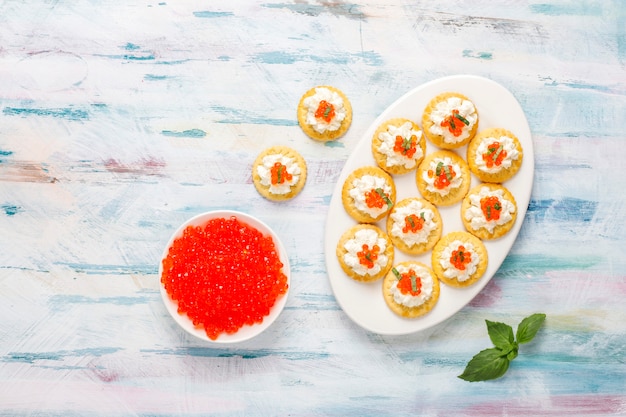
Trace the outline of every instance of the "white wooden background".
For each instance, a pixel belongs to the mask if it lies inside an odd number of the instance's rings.
[[[303,0],[281,2],[231,1],[4,1],[0,1],[0,416],[27,416],[336,415],[500,416],[626,415],[626,263],[624,259],[626,106],[626,3],[622,1],[371,1],[356,3]],[[468,307],[435,328],[408,336],[379,336],[359,328],[341,311],[332,294],[324,261],[324,226],[333,188],[347,158],[373,120],[402,94],[425,82],[451,74],[475,74],[495,80],[510,90],[522,105],[532,130],[536,167],[532,198],[518,240],[496,276]],[[176,227],[192,215],[220,207],[254,214],[274,228],[288,248],[293,280],[285,311],[265,334],[231,348],[215,347],[189,337],[175,325],[160,300],[157,270],[163,247]],[[472,385],[457,378],[472,355],[490,346],[484,319],[514,324],[535,311],[549,316],[536,341],[522,347],[505,378]],[[296,105],[303,92],[319,83],[339,87],[350,97],[355,117],[347,136],[327,145],[307,139],[296,123]],[[294,147],[308,160],[309,177],[301,196],[277,205],[258,196],[251,182],[251,164],[261,150],[278,143]]]

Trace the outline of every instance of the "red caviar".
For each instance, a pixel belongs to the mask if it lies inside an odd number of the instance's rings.
[[[443,189],[447,187],[451,184],[452,179],[456,177],[457,174],[454,170],[452,165],[444,165],[443,162],[439,162],[437,166],[435,171],[431,170],[428,170],[428,175],[431,179],[434,175],[435,179],[433,185],[438,189]]]
[[[365,195],[365,201],[366,205],[370,208],[382,208],[386,204],[389,208],[392,204],[388,194],[384,192],[381,188],[377,188],[366,192]]]
[[[457,269],[463,271],[466,269],[466,265],[471,262],[471,252],[467,251],[463,245],[460,245],[457,249],[452,252],[450,259],[450,263]]]
[[[405,138],[400,135],[397,135],[395,140],[394,147],[394,152],[400,153],[402,155],[406,156],[407,158],[411,158],[415,155],[416,151],[417,138],[414,134],[409,138]]]
[[[276,162],[270,170],[271,180],[271,184],[275,185],[282,184],[287,181],[292,181],[292,174],[289,173],[286,166],[279,162]]]
[[[425,220],[423,213],[419,218],[416,214],[411,214],[405,217],[405,225],[402,229],[403,233],[416,232],[422,230]]]
[[[421,278],[417,276],[414,270],[411,269],[406,273],[399,274],[400,276],[397,287],[402,294],[409,294],[413,296],[417,296],[421,294],[422,283]]]
[[[507,154],[506,150],[503,149],[503,145],[498,142],[499,141],[495,141],[489,145],[488,144],[487,151],[482,156],[483,160],[484,160],[487,167],[490,168],[501,165],[504,158],[506,158]]]
[[[459,111],[455,109],[451,112],[453,113],[447,117],[442,121],[440,125],[445,128],[447,127],[450,132],[456,137],[460,136],[462,133],[464,125],[469,125],[469,121],[459,114]]]
[[[486,220],[489,221],[493,220],[496,221],[500,219],[500,214],[502,210],[502,206],[500,201],[498,197],[494,196],[490,196],[481,199],[480,202],[481,208]]]
[[[203,328],[210,339],[215,341],[221,333],[234,334],[243,326],[261,323],[279,297],[285,294],[288,288],[287,278],[282,269],[283,265],[271,236],[265,236],[258,230],[233,216],[229,218],[218,218],[212,219],[202,226],[189,226],[183,231],[183,235],[174,241],[163,261],[163,272],[161,281],[171,299],[178,303],[178,314],[186,314],[197,328]]]
[[[374,263],[378,258],[380,247],[374,244],[371,250],[367,244],[363,244],[362,251],[358,252],[357,255],[359,259],[359,263],[369,269],[374,268]]]
[[[325,100],[321,100],[315,113],[315,117],[323,120],[328,123],[335,117],[335,112],[333,104],[329,103]]]

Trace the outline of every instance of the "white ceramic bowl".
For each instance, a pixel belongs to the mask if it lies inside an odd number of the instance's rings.
[[[203,328],[196,328],[188,316],[179,314],[177,310],[177,303],[170,298],[162,283],[160,283],[160,290],[162,298],[168,311],[173,318],[185,331],[198,338],[212,343],[225,344],[241,342],[258,335],[270,326],[281,313],[286,303],[289,290],[276,300],[268,316],[265,316],[262,322],[251,325],[243,325],[236,333],[230,334],[222,333],[215,341],[209,338]],[[271,228],[260,220],[250,215],[241,212],[228,210],[219,210],[200,214],[183,223],[173,234],[167,244],[159,263],[159,282],[163,273],[162,261],[166,256],[175,239],[181,236],[185,228],[189,226],[202,226],[212,219],[219,218],[229,218],[234,216],[242,222],[260,231],[263,235],[272,237],[280,260],[283,265],[282,271],[287,278],[287,285],[290,285],[290,265],[286,251],[281,241]]]

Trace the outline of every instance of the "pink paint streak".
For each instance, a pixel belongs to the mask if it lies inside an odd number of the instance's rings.
[[[508,415],[519,417],[554,416],[581,415],[587,416],[610,415],[616,415],[626,412],[626,395],[594,395],[584,394],[582,395],[567,395],[553,396],[538,404],[526,404],[518,402],[495,402],[476,404],[465,410],[465,415],[486,417]]]
[[[470,306],[475,307],[491,307],[497,303],[502,297],[502,289],[496,281],[492,279],[485,287],[469,304]]]
[[[143,158],[138,161],[130,163],[121,163],[117,160],[111,158],[104,162],[105,169],[110,172],[122,174],[147,175],[149,176],[160,175],[163,169],[166,165],[164,161],[152,158],[145,159]]]

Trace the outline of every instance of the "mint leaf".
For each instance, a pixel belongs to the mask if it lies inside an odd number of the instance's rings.
[[[504,323],[490,321],[486,320],[487,327],[489,336],[494,345],[498,348],[508,353],[515,345],[515,341],[512,327]]]
[[[546,315],[542,313],[537,313],[523,319],[518,326],[516,334],[517,343],[521,344],[530,342],[535,336],[545,320]]]
[[[484,381],[498,378],[505,374],[508,369],[510,361],[502,351],[501,349],[495,348],[489,348],[480,352],[470,360],[462,374],[457,377],[470,382]]]

